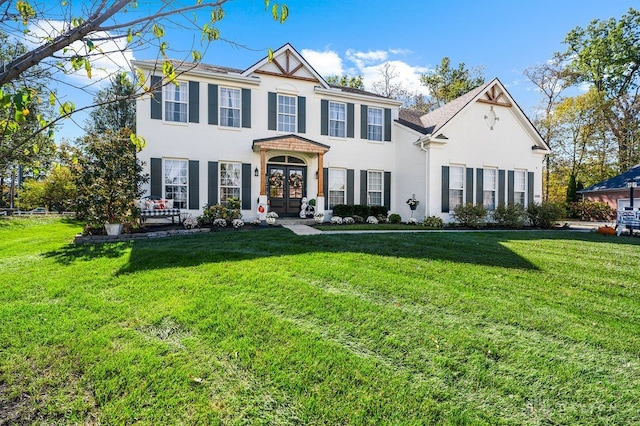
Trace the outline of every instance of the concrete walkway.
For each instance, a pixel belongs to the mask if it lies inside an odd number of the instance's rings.
[[[297,235],[320,235],[349,234],[376,233],[376,234],[385,233],[396,233],[401,232],[414,233],[437,232],[471,232],[504,231],[502,230],[461,230],[457,229],[425,230],[414,229],[402,230],[348,230],[322,231],[310,226],[301,224],[283,224],[282,227],[288,229]],[[586,232],[597,230],[598,227],[607,225],[611,227],[615,227],[615,221],[611,222],[592,222],[571,221],[567,222],[561,222],[561,226],[555,229],[565,229]],[[503,230],[506,231],[513,231],[511,230]]]

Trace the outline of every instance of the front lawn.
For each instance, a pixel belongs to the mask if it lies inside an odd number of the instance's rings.
[[[640,358],[640,240],[567,231],[379,234],[298,236],[281,227],[254,232],[226,232],[121,243],[75,246],[70,243],[82,224],[53,218],[0,220],[0,424],[374,424],[640,424]]]

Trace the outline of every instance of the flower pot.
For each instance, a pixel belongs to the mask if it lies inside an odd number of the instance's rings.
[[[117,235],[121,235],[123,226],[122,224],[111,224],[107,223],[109,224],[105,224],[105,229],[107,233],[107,235],[113,236]]]
[[[411,205],[409,206],[412,211],[415,211],[417,207],[417,205]]]
[[[276,220],[276,218],[268,217],[266,219],[266,223],[270,225],[271,225],[275,224]]]
[[[314,221],[317,223],[323,223],[324,221],[324,217],[314,217]]]

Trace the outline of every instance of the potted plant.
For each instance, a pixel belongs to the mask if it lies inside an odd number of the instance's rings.
[[[413,217],[413,212],[416,210],[417,206],[421,203],[415,198],[415,194],[411,194],[413,195],[405,202],[409,205],[411,212],[411,217]]]
[[[316,212],[314,215],[314,219],[316,223],[323,223],[324,221],[324,213],[322,212]]]
[[[278,215],[275,211],[269,211],[266,216],[266,220],[267,224],[271,225],[275,224],[276,220],[279,216]]]

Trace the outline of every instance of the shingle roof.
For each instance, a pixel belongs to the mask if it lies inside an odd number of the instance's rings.
[[[240,74],[244,71],[239,69],[214,65],[210,65],[201,63],[197,63],[185,61],[173,60],[169,60],[175,68],[183,68],[199,70],[203,71],[227,74]],[[160,68],[162,67],[162,63],[158,61],[154,60],[141,60],[137,62],[149,65],[150,66]]]
[[[330,85],[331,88],[339,89],[345,92],[364,95],[378,97],[386,99],[391,99],[387,97],[376,93],[375,93],[355,88],[331,84]]]
[[[425,134],[434,134],[480,93],[487,89],[487,87],[494,83],[493,80],[477,87],[437,109],[428,113],[407,109],[400,109],[399,118],[398,122],[419,132]]]
[[[625,189],[627,188],[627,182],[631,180],[635,180],[640,184],[640,163],[625,172],[590,186],[578,192],[582,193],[589,192],[609,191]]]

